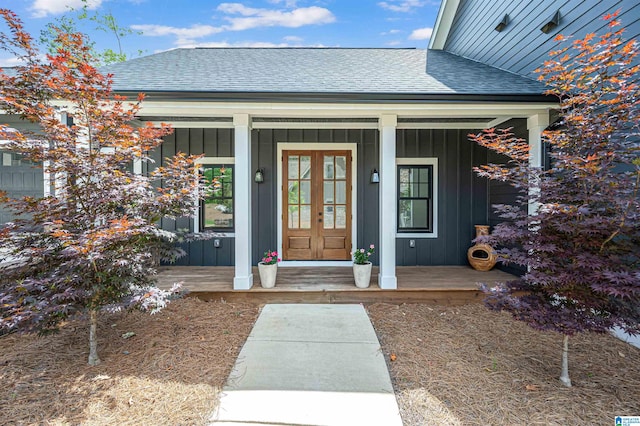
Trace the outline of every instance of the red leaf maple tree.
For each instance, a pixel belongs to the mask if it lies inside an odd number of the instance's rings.
[[[101,74],[83,35],[58,32],[55,42],[58,47],[56,54],[42,55],[16,15],[8,9],[0,9],[7,30],[0,33],[0,47],[21,59],[23,65],[0,73],[0,109],[39,125],[39,132],[27,133],[0,126],[0,140],[7,141],[3,148],[43,167],[46,188],[52,187],[52,195],[34,198],[10,199],[3,193],[2,198],[16,214],[17,219],[0,230],[0,245],[10,256],[0,266],[0,332],[23,331],[54,331],[64,319],[84,314],[90,318],[90,346],[89,363],[94,365],[100,362],[97,352],[96,323],[99,312],[134,307],[154,311],[163,307],[178,288],[163,292],[153,285],[158,256],[178,255],[180,250],[166,245],[175,239],[175,235],[156,226],[160,218],[193,216],[203,187],[196,169],[196,157],[179,153],[155,169],[148,154],[162,143],[162,137],[172,132],[170,127],[132,126],[145,96],[132,101],[113,93],[110,76]],[[147,164],[150,171],[146,174],[134,173],[134,163]]]
[[[571,386],[568,374],[568,336],[582,331],[607,332],[616,326],[631,334],[640,333],[640,108],[638,46],[636,41],[625,42],[616,13],[605,17],[608,22],[608,32],[598,37],[594,33],[571,43],[563,36],[556,38],[565,47],[550,53],[550,58],[538,71],[540,80],[549,85],[548,94],[558,97],[560,119],[552,129],[544,132],[543,139],[549,148],[550,168],[542,170],[528,166],[529,147],[526,141],[518,138],[508,130],[489,130],[470,138],[476,142],[509,158],[507,164],[490,164],[475,169],[480,176],[509,183],[519,190],[517,204],[493,206],[503,220],[484,241],[498,248],[499,261],[523,268],[526,272],[518,279],[491,287],[485,285],[481,288],[487,295],[485,302],[490,308],[509,312],[517,319],[539,330],[552,330],[564,335],[562,383]],[[537,213],[529,216],[526,205],[537,205]]]

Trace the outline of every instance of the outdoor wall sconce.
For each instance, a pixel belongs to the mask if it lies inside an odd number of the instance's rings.
[[[499,22],[495,28],[496,31],[501,32],[505,29],[509,22],[509,18],[508,14],[505,14],[501,21]]]
[[[554,15],[547,20],[547,21],[540,29],[543,33],[547,34],[557,27],[560,23],[561,15],[560,17],[560,12],[561,11],[557,10]]]
[[[260,168],[258,168],[255,173],[254,177],[254,181],[259,184],[264,182],[264,169]]]
[[[379,183],[380,180],[378,171],[376,170],[378,169],[374,169],[371,174],[370,182],[373,183]]]

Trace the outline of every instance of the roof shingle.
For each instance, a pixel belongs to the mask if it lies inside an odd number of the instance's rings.
[[[121,92],[138,91],[196,92],[222,93],[226,92],[323,93],[379,94],[384,93],[407,94],[541,95],[545,87],[536,81],[459,57],[443,51],[428,51],[416,49],[308,48],[190,48],[172,50],[111,65],[101,70],[114,74],[114,90]]]

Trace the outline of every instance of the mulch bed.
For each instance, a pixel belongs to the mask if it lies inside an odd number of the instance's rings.
[[[640,415],[640,350],[609,335],[586,333],[570,338],[569,366],[573,387],[567,389],[558,380],[561,364],[562,335],[538,332],[519,322],[512,320],[509,314],[492,312],[479,304],[452,307],[377,304],[367,307],[387,360],[405,425],[534,425],[569,424],[612,425],[617,415]],[[395,362],[389,359],[395,354]]]
[[[583,334],[570,339],[570,372],[574,387],[566,388],[558,381],[562,340],[558,334],[537,332],[503,314],[491,312],[477,304],[457,307],[375,304],[367,308],[382,345],[390,370],[405,425],[601,424],[611,425],[615,415],[640,415],[640,350],[607,335]],[[94,368],[86,365],[88,352],[87,323],[81,320],[68,322],[57,335],[43,337],[16,335],[0,336],[0,400],[2,424],[171,425],[204,425],[215,407],[219,393],[260,310],[257,305],[208,302],[187,298],[173,303],[157,315],[134,312],[102,316],[99,329],[99,350],[102,364]],[[133,331],[135,336],[125,339],[121,335]]]
[[[172,302],[164,311],[154,315],[137,312],[102,315],[98,330],[100,365],[93,368],[87,365],[88,347],[88,322],[80,320],[68,322],[58,334],[43,337],[14,334],[0,337],[0,405],[2,409],[0,424],[155,425],[205,424],[216,404],[218,395],[260,311],[255,305],[202,302],[192,297]],[[125,339],[121,335],[132,331],[135,336]]]

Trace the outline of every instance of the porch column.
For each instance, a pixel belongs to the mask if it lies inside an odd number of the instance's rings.
[[[549,114],[546,112],[528,117],[527,122],[529,146],[529,166],[537,168],[542,168],[544,164],[543,152],[542,133],[549,125]],[[529,215],[535,215],[539,207],[538,203],[532,203],[530,202],[528,206],[528,211]],[[529,194],[535,194],[540,190],[535,183],[529,187]]]
[[[379,216],[379,231],[380,235],[379,254],[379,274],[378,281],[381,289],[397,289],[396,264],[396,223],[397,219],[396,176],[396,137],[397,115],[382,115],[379,120],[380,138],[380,166],[379,203],[380,207]]]
[[[235,203],[235,273],[233,286],[234,290],[243,290],[250,289],[253,283],[252,269],[251,226],[251,165],[250,119],[248,114],[233,114],[234,132],[234,152],[235,162],[234,181],[235,187],[234,191]]]

